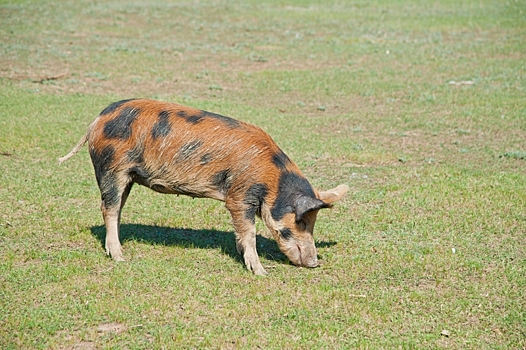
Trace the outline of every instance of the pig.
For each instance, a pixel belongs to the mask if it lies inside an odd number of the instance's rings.
[[[87,131],[70,153],[59,159],[59,164],[73,157],[87,141],[90,155],[101,196],[101,209],[106,229],[105,246],[106,254],[116,261],[124,261],[119,236],[119,229],[122,209],[134,183],[148,187],[156,192],[222,200],[232,217],[237,250],[243,257],[246,268],[258,276],[267,274],[256,251],[256,216],[262,219],[281,250],[294,265],[313,268],[319,265],[313,235],[315,223],[319,209],[332,207],[333,203],[341,199],[349,189],[345,183],[327,191],[317,191],[302,174],[300,170],[266,133],[259,127],[225,116],[176,104],[146,99],[130,99],[109,104],[89,126]]]

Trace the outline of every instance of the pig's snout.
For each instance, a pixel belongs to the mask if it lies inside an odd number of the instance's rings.
[[[318,265],[318,260],[316,256],[309,258],[305,260],[303,260],[303,264],[302,266],[306,267],[313,268],[317,267],[319,264]]]
[[[318,266],[317,252],[315,247],[313,243],[311,249],[308,249],[307,252],[306,252],[299,247],[300,253],[300,257],[301,263],[298,265],[305,267],[314,268]]]
[[[292,263],[297,266],[305,267],[314,268],[318,266],[317,251],[314,242],[299,243],[291,239],[282,250]]]

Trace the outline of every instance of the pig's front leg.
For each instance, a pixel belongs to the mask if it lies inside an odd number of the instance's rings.
[[[246,212],[237,208],[230,208],[227,204],[227,207],[232,215],[236,238],[236,243],[237,251],[243,256],[246,267],[256,275],[265,275],[267,274],[260,261],[256,248],[256,232],[255,223],[252,218],[247,218]]]
[[[256,230],[254,226],[248,231],[240,233],[236,227],[236,246],[239,253],[243,255],[245,264],[248,269],[254,272],[254,274],[262,276],[267,274],[260,261],[256,248]]]

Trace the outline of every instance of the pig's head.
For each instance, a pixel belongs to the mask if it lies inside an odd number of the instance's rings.
[[[297,177],[294,182],[284,183],[280,183],[278,195],[270,212],[272,219],[272,225],[266,224],[271,230],[276,241],[280,249],[289,259],[294,265],[313,268],[318,266],[317,252],[314,241],[313,232],[318,212],[320,209],[332,207],[333,203],[342,198],[348,190],[348,185],[341,185],[328,191],[316,192],[304,178],[304,186],[297,187]],[[304,190],[310,188],[310,191]]]

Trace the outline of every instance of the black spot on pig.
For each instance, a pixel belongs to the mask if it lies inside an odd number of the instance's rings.
[[[235,128],[239,126],[239,121],[235,120],[235,119],[218,114],[210,112],[204,111],[203,110],[201,114],[203,118],[204,117],[212,118],[222,122],[226,124],[231,128]]]
[[[184,110],[180,110],[178,111],[177,111],[176,115],[181,118],[186,119],[187,119],[188,115],[186,111]]]
[[[282,219],[285,214],[295,212],[296,208],[296,204],[301,197],[308,197],[315,198],[315,194],[313,189],[307,179],[293,172],[283,172],[280,177],[278,185],[278,192],[277,197],[271,210],[271,215],[274,220],[278,221]]]
[[[226,194],[231,186],[232,180],[231,174],[229,169],[227,169],[218,172],[212,176],[211,183],[217,188],[220,193]]]
[[[184,144],[181,148],[178,153],[178,160],[180,161],[184,161],[189,159],[195,151],[196,152],[202,145],[202,141],[198,140],[195,140]]]
[[[245,212],[245,218],[249,220],[253,223],[255,223],[255,215],[261,216],[261,207],[268,193],[268,188],[265,184],[257,183],[250,186],[250,187],[245,194],[244,202],[248,207]]]
[[[177,116],[178,116],[184,119],[188,122],[192,124],[197,124],[203,120],[203,116],[200,114],[188,114],[187,111],[183,110],[177,112]]]
[[[103,110],[100,114],[101,116],[103,115],[110,114],[114,112],[120,107],[124,104],[130,101],[135,100],[133,99],[129,99],[125,100],[122,100],[111,104]]]
[[[115,149],[112,145],[108,145],[98,152],[94,149],[90,149],[90,154],[94,168],[96,177],[100,187],[100,180],[107,174],[114,159]]]
[[[94,168],[97,181],[101,194],[101,198],[105,207],[108,208],[115,206],[119,202],[120,198],[119,199],[120,194],[117,186],[115,174],[111,170],[111,166],[114,160],[115,150],[114,146],[108,145],[99,152],[90,149],[90,154]]]
[[[151,135],[154,140],[161,137],[165,137],[169,135],[171,131],[171,124],[169,119],[170,117],[170,112],[168,111],[161,111],[159,114],[159,118],[158,120],[153,127],[151,133]]]
[[[139,143],[132,149],[126,152],[126,157],[128,162],[138,164],[142,164],[144,161],[143,155],[144,151],[144,146],[140,143]]]
[[[205,165],[211,162],[212,158],[211,154],[209,153],[205,153],[207,154],[202,155],[200,159],[200,163],[201,165]]]
[[[148,171],[142,166],[138,165],[133,167],[129,169],[129,176],[131,177],[132,181],[144,186],[149,187],[149,183],[150,175]]]
[[[109,120],[104,126],[103,131],[106,138],[113,139],[127,140],[131,136],[132,130],[131,126],[134,121],[140,113],[140,109],[132,107],[124,107],[120,112],[118,116],[113,119]]]
[[[292,233],[290,229],[289,228],[285,228],[280,230],[279,231],[282,237],[286,240],[291,239],[292,237]]]
[[[272,156],[272,160],[273,164],[277,166],[280,170],[284,171],[287,169],[287,165],[291,163],[291,162],[287,155],[281,150],[280,150]]]
[[[107,179],[108,181],[104,183],[104,186],[100,189],[101,193],[101,199],[103,203],[105,208],[111,208],[117,206],[120,202],[121,198],[121,194],[117,186],[114,176],[110,176],[114,179],[113,180]]]

